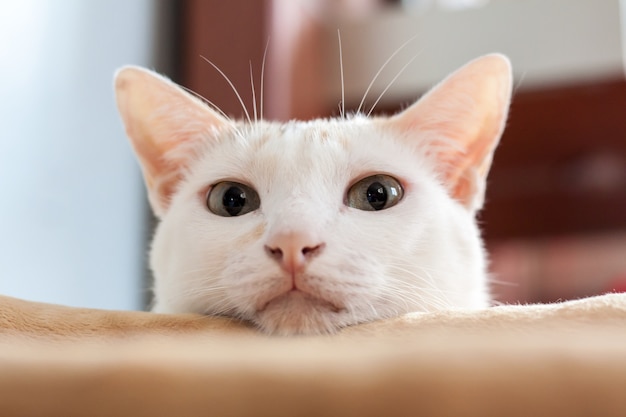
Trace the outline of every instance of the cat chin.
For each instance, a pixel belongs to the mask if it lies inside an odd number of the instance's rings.
[[[342,327],[351,324],[347,322],[348,314],[346,310],[324,300],[299,291],[291,291],[273,299],[254,315],[252,321],[262,330],[267,333],[277,335],[309,335],[334,333]]]

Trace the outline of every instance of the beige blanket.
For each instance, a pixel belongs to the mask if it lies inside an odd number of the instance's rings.
[[[262,336],[244,325],[224,319],[187,315],[171,316],[137,312],[117,312],[63,307],[0,297],[0,416],[378,416],[626,416],[626,294],[613,294],[554,305],[503,306],[476,312],[446,312],[419,314],[348,328],[335,336],[282,338]]]

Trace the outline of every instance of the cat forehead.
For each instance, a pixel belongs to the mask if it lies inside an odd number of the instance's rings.
[[[320,148],[328,147],[332,148],[336,145],[347,147],[351,146],[353,138],[358,134],[372,129],[371,121],[363,118],[354,118],[352,119],[320,119],[309,121],[292,121],[284,123],[266,122],[251,124],[240,124],[240,131],[245,133],[240,136],[248,143],[260,149],[266,144],[271,144],[272,141],[294,148],[313,146]]]
[[[415,157],[399,137],[398,133],[386,128],[375,119],[360,117],[347,119],[329,119],[309,121],[293,121],[285,123],[261,122],[251,124],[243,123],[236,125],[236,129],[222,133],[217,141],[209,141],[205,151],[201,153],[197,167],[206,175],[226,177],[230,175],[246,175],[255,176],[261,171],[268,176],[271,172],[278,175],[296,171],[301,175],[323,171],[337,174],[340,169],[349,170],[351,174],[360,170],[389,171],[396,165],[415,164]]]

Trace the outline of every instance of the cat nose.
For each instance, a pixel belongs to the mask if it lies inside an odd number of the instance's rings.
[[[265,246],[266,253],[280,265],[282,269],[291,274],[302,271],[310,260],[321,252],[325,245],[314,238],[312,235],[305,232],[290,232],[277,234],[271,237]]]

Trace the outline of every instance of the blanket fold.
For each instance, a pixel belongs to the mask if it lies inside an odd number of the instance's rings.
[[[0,297],[0,415],[15,416],[126,416],[328,416],[533,416],[626,416],[626,294],[612,294],[552,305],[501,306],[479,311],[451,311],[416,314],[347,328],[337,335],[309,337],[267,337],[247,325],[226,319],[187,315],[164,315],[71,308]]]

